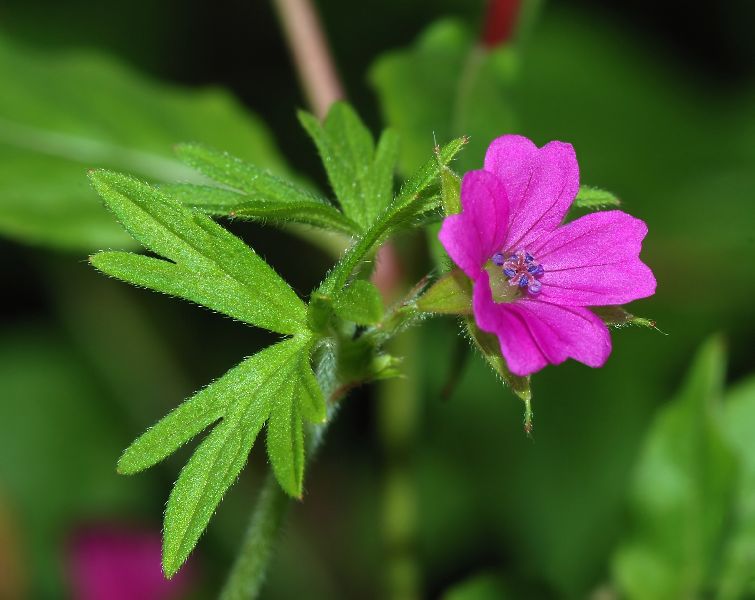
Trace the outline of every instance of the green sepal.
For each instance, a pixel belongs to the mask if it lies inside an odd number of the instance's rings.
[[[440,166],[441,195],[442,202],[445,214],[447,215],[460,213],[462,209],[461,205],[460,194],[461,178],[448,167],[444,165]]]
[[[312,293],[308,307],[307,320],[309,328],[314,332],[322,336],[328,336],[331,332],[331,325],[335,314],[332,297],[317,291]]]
[[[470,315],[472,311],[472,284],[468,277],[461,271],[457,269],[446,274],[439,279],[423,294],[416,300],[416,305],[419,310],[430,313],[460,315]]]
[[[617,196],[610,192],[593,186],[581,185],[571,207],[590,210],[601,210],[609,208],[616,208],[620,206],[621,202]]]
[[[472,317],[464,317],[464,323],[470,339],[483,356],[486,361],[503,383],[507,385],[525,404],[524,429],[529,434],[532,429],[532,416],[531,404],[532,394],[530,384],[530,376],[523,377],[515,375],[510,371],[500,350],[500,346],[497,337],[483,331],[477,326]]]
[[[334,308],[337,315],[343,319],[353,322],[359,325],[372,325],[378,323],[382,318],[384,311],[382,296],[376,287],[367,280],[357,279],[352,282],[337,298]]]
[[[656,321],[646,318],[633,315],[621,306],[615,305],[616,306],[593,307],[590,309],[609,326],[615,328],[621,328],[634,326],[654,329],[662,333],[656,326]]]

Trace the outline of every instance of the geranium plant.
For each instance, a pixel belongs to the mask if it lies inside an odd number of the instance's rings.
[[[177,156],[208,179],[208,185],[169,184],[156,187],[124,174],[100,170],[90,172],[92,184],[123,226],[151,255],[108,250],[90,257],[93,266],[111,277],[197,303],[243,323],[279,334],[282,340],[246,359],[183,403],[138,438],[121,456],[117,470],[129,475],[154,466],[204,430],[211,429],[182,470],[171,493],[165,513],[163,559],[165,575],[174,575],[194,548],[227,489],[234,483],[263,427],[270,464],[280,489],[293,498],[303,498],[306,461],[320,442],[336,406],[353,386],[401,375],[400,358],[386,352],[387,341],[435,313],[462,318],[470,338],[507,384],[526,402],[526,429],[531,430],[529,374],[571,357],[596,367],[603,364],[611,349],[606,324],[648,323],[618,308],[593,312],[588,307],[615,305],[652,294],[656,281],[638,257],[645,224],[619,211],[597,212],[561,226],[570,206],[611,207],[618,203],[611,195],[579,186],[577,162],[570,144],[553,142],[540,149],[524,137],[506,136],[492,141],[483,170],[466,173],[461,183],[452,163],[467,141],[461,137],[429,151],[425,165],[394,190],[398,138],[388,129],[376,142],[351,106],[336,102],[323,122],[302,111],[299,118],[320,153],[335,199],[214,149],[192,143],[177,146]],[[211,217],[231,217],[277,224],[300,223],[350,238],[349,247],[308,298],[301,298],[260,256]],[[379,290],[370,280],[377,250],[399,232],[430,227],[443,218],[440,239],[450,255],[397,302],[386,306]],[[279,493],[265,490],[255,519],[266,525],[252,529],[253,561],[260,562],[260,543],[275,527]],[[245,574],[265,566],[241,565],[230,587],[245,585]]]

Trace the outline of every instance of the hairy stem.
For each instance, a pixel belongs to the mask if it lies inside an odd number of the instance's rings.
[[[421,597],[421,571],[416,554],[417,518],[417,505],[413,460],[420,405],[417,384],[416,370],[417,332],[409,331],[396,338],[393,351],[405,357],[403,365],[406,377],[386,381],[380,387],[378,408],[379,414],[378,427],[385,458],[385,465],[383,489],[383,512],[382,527],[385,552],[384,573],[385,598],[397,600],[413,600]]]
[[[220,596],[221,600],[253,600],[257,598],[263,584],[269,563],[284,523],[286,514],[291,501],[278,484],[271,470],[267,476],[251,514],[249,524],[236,559]],[[335,376],[335,359],[331,348],[323,346],[320,350],[317,362],[316,377],[324,395],[328,400],[328,413],[325,423],[310,426],[307,430],[306,439],[306,458],[309,462],[322,443],[324,435],[338,408],[339,390]]]
[[[270,558],[279,536],[290,501],[278,484],[273,474],[269,472],[262,487],[240,550],[224,588],[220,595],[221,600],[246,600],[257,598],[264,580]]]
[[[307,97],[308,102],[316,116],[322,120],[332,103],[344,97],[344,92],[336,71],[320,21],[310,0],[273,0],[275,5],[303,88]]]

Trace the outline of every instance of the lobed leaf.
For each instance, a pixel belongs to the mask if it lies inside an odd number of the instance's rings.
[[[299,223],[339,232],[351,236],[359,234],[359,226],[331,205],[320,200],[283,200],[267,197],[261,194],[250,195],[223,188],[185,184],[169,184],[160,186],[161,191],[171,195],[187,206],[212,216],[220,216],[280,224],[291,223]]]
[[[426,207],[423,196],[431,185],[437,181],[439,169],[450,163],[466,143],[466,138],[459,138],[448,143],[437,152],[436,156],[425,163],[402,187],[399,193],[390,205],[380,216],[349,249],[323,282],[317,292],[327,296],[337,296],[345,287],[353,272],[365,257],[371,252],[395,229],[400,227],[408,219],[423,211]]]
[[[390,130],[383,132],[376,150],[371,134],[351,107],[343,102],[337,102],[331,108],[323,124],[312,115],[303,111],[299,113],[300,122],[317,146],[334,192],[345,214],[365,229],[371,225],[392,200],[394,171],[398,156],[398,136]]]
[[[215,216],[227,216],[279,222],[297,222],[335,230],[352,236],[360,231],[359,225],[332,206],[328,200],[287,180],[226,153],[197,144],[180,144],[174,149],[180,159],[209,178],[233,189],[215,188],[206,186],[178,185],[162,186],[180,199],[183,203]]]
[[[285,281],[247,246],[239,239],[206,216],[185,207],[156,189],[131,177],[106,171],[95,171],[89,174],[95,188],[131,235],[149,250],[170,261],[117,252],[104,252],[91,257],[92,264],[105,273],[129,282],[196,302],[254,325],[287,335],[306,330],[306,306]]]
[[[325,417],[325,403],[309,364],[312,341],[309,336],[296,336],[278,343],[247,359],[171,413],[137,440],[124,454],[121,462],[133,472],[149,466],[162,459],[202,430],[208,424],[222,417],[220,422],[200,445],[182,470],[170,496],[166,510],[163,555],[163,567],[167,576],[175,574],[193,549],[226,491],[233,483],[246,462],[249,453],[263,425],[268,422],[268,452],[275,474],[283,489],[292,496],[300,497],[302,492],[304,455],[302,417],[312,421],[322,421]],[[192,421],[195,416],[204,426]]]

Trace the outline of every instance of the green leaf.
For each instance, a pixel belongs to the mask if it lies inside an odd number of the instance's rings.
[[[105,171],[96,171],[89,174],[94,186],[122,224],[143,246],[167,260],[120,252],[103,252],[91,257],[92,264],[103,272],[128,282],[193,301],[248,323],[280,333],[294,333],[306,330],[306,306],[272,268],[239,239],[207,217],[186,207],[152,187],[128,176]]]
[[[172,156],[172,147],[176,140],[192,139],[223,147],[266,168],[283,172],[282,160],[262,121],[246,112],[231,95],[219,89],[191,90],[154,82],[110,58],[87,51],[36,52],[0,37],[0,79],[4,83],[0,100],[0,233],[18,241],[76,252],[105,247],[131,248],[135,243],[109,217],[83,179],[87,167],[106,167],[129,171],[154,180],[199,181],[196,175]]]
[[[296,497],[301,497],[303,480],[304,464],[304,435],[298,402],[276,402],[273,406],[267,433],[267,450],[274,473],[281,487],[290,495]],[[297,385],[297,381],[290,381],[281,386],[280,392],[286,396],[292,396]]]
[[[349,249],[322,283],[318,291],[325,296],[337,296],[343,290],[354,271],[371,252],[393,231],[401,227],[408,220],[425,210],[427,196],[423,196],[438,178],[440,168],[450,163],[467,142],[466,138],[459,138],[450,142],[441,148],[434,158],[429,160],[404,184],[396,197],[390,205],[380,216]]]
[[[727,541],[719,577],[718,596],[721,600],[732,600],[752,596],[755,591],[752,575],[755,570],[755,446],[752,442],[755,425],[755,377],[750,376],[747,380],[737,385],[728,392],[724,404],[724,434],[740,460],[741,476],[737,487],[733,518],[730,521],[730,535]]]
[[[468,277],[461,271],[457,269],[446,274],[433,284],[416,302],[417,307],[420,311],[441,314],[469,315],[472,311],[472,285]]]
[[[434,135],[443,140],[467,134],[471,138],[470,151],[464,154],[461,171],[481,166],[485,149],[493,136],[516,130],[511,101],[511,88],[517,71],[517,54],[511,47],[499,47],[493,50],[485,50],[477,44],[475,35],[461,22],[446,20],[430,26],[410,48],[385,54],[370,69],[370,79],[378,93],[384,120],[401,135],[402,144],[399,165],[401,172],[407,174],[418,168],[433,146]]]
[[[590,309],[608,325],[615,328],[620,328],[634,326],[649,328],[659,331],[654,320],[642,317],[638,317],[628,312],[621,306],[616,305],[614,306],[594,307]]]
[[[358,233],[361,228],[320,196],[289,181],[228,154],[197,144],[179,144],[175,150],[181,160],[207,177],[233,189],[178,184],[161,186],[163,190],[175,195],[185,204],[211,215],[278,222],[298,222],[334,230],[351,235]]]
[[[371,134],[351,107],[343,102],[337,102],[331,108],[322,125],[311,113],[299,112],[300,121],[317,146],[334,192],[345,214],[365,229],[371,225],[392,200],[394,171],[398,155],[398,136],[390,130],[383,132],[376,150]]]
[[[336,314],[342,318],[360,325],[372,325],[377,323],[381,320],[384,310],[382,297],[377,288],[368,281],[359,279],[352,282],[338,297],[335,307]]]
[[[304,202],[271,200],[260,196],[254,197],[226,189],[208,186],[199,186],[188,184],[167,184],[159,186],[162,191],[173,196],[185,205],[212,216],[221,216],[274,224],[299,223],[339,232],[351,236],[359,233],[359,227],[347,217],[331,205],[317,201]]]
[[[153,466],[177,450],[209,426],[222,418],[237,399],[243,393],[254,373],[250,371],[250,364],[248,359],[237,366],[181,404],[135,440],[123,453],[118,462],[118,472],[125,475],[135,474]]]
[[[620,200],[611,192],[590,186],[582,185],[579,189],[578,193],[571,207],[592,210],[599,210],[609,208],[615,208],[621,205]]]
[[[283,489],[292,496],[300,497],[302,492],[304,457],[302,417],[321,422],[325,416],[324,400],[308,363],[312,342],[308,336],[297,336],[278,343],[247,359],[170,414],[142,436],[125,452],[121,462],[134,470],[144,469],[165,457],[204,428],[189,418],[196,415],[204,426],[217,419],[219,412],[222,419],[199,446],[183,469],[171,493],[166,510],[163,552],[163,566],[167,577],[175,574],[193,549],[226,491],[237,478],[263,425],[268,422],[268,451],[277,478]]]
[[[714,338],[703,346],[693,364],[682,389],[674,399],[660,410],[651,427],[644,444],[631,490],[631,506],[634,525],[633,535],[619,548],[614,561],[614,573],[623,595],[629,598],[653,599],[702,597],[713,582],[714,568],[720,559],[719,555],[736,476],[735,458],[723,434],[721,418],[721,399],[725,365],[725,355],[722,340]]]

